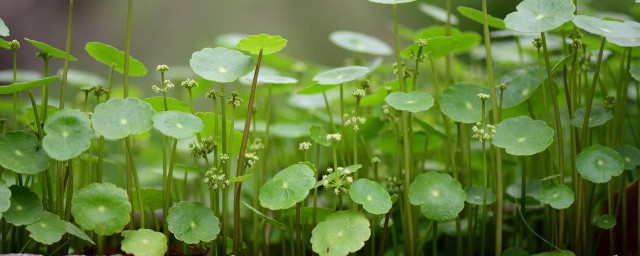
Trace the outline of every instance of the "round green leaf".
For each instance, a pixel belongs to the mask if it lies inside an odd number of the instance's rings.
[[[578,15],[574,18],[573,22],[576,26],[590,33],[605,37],[606,37],[609,42],[625,47],[631,47],[640,46],[640,23],[629,21],[621,22],[609,20],[604,20],[588,16]]]
[[[515,71],[513,75],[503,81],[509,86],[503,91],[502,104],[502,108],[510,108],[519,105],[527,100],[540,87],[541,83],[539,74],[539,70],[536,68],[528,68],[530,69],[519,70]],[[499,89],[495,90],[499,92]],[[499,84],[497,87],[499,88]]]
[[[198,133],[202,130],[204,126],[202,120],[192,114],[178,111],[166,111],[156,114],[153,118],[153,124],[155,128],[165,135],[172,137],[176,139],[185,139],[190,138],[194,136],[194,134]]]
[[[73,197],[71,211],[77,223],[85,230],[91,230],[100,235],[110,235],[121,231],[129,223],[130,219],[131,208],[126,191],[110,183],[93,183],[84,188],[79,190]]]
[[[11,194],[10,205],[8,210],[2,214],[7,222],[16,226],[29,225],[41,219],[43,212],[43,206],[37,194],[31,191],[29,188],[21,186],[14,185],[10,187]]]
[[[616,151],[620,153],[622,155],[624,162],[624,169],[627,170],[633,170],[638,166],[640,166],[640,149],[637,148],[627,144],[616,148]]]
[[[121,243],[121,249],[128,254],[131,254],[137,256],[162,256],[168,251],[168,242],[166,236],[162,233],[147,229],[140,229],[138,230],[127,230],[122,232],[123,239]]]
[[[392,207],[391,197],[383,185],[377,182],[365,178],[361,178],[354,182],[349,189],[349,194],[352,200],[357,203],[362,205],[365,210],[370,213],[379,215],[387,213]]]
[[[377,38],[364,34],[356,32],[348,31],[336,31],[331,33],[329,39],[335,44],[340,47],[349,51],[379,56],[387,56],[392,54],[392,49],[388,44],[381,40]]]
[[[484,189],[481,187],[475,186],[472,186],[465,188],[466,200],[467,203],[475,205],[483,205],[484,203]],[[495,194],[491,188],[487,188],[487,196],[486,205],[490,205],[496,202],[497,198]]]
[[[259,199],[261,206],[273,210],[286,209],[305,199],[315,183],[315,173],[309,165],[301,163],[292,165],[277,173],[272,179],[268,181],[260,188]]]
[[[279,52],[281,50],[286,47],[288,41],[280,36],[274,36],[266,34],[260,34],[258,35],[251,35],[241,40],[237,45],[237,49],[248,52],[254,55],[258,55],[261,50],[263,55],[268,55]]]
[[[554,130],[548,126],[544,121],[538,120],[534,120],[527,116],[521,116],[503,120],[503,121],[496,125],[496,134],[492,141],[492,144],[498,147],[505,149],[508,154],[515,155],[533,155],[543,151],[553,142]]]
[[[313,251],[322,256],[327,255],[338,256],[356,252],[364,246],[364,242],[368,240],[371,234],[369,222],[362,212],[351,211],[338,211],[327,216],[325,220],[321,222],[313,229],[310,241],[311,242]]]
[[[309,129],[310,136],[314,142],[327,147],[331,145],[331,143],[326,137],[328,133],[321,127],[316,125],[312,125]]]
[[[0,36],[6,37],[10,35],[10,32],[8,27],[7,27],[2,19],[0,19]]]
[[[441,222],[453,219],[463,210],[466,197],[466,195],[460,183],[447,174],[431,171],[417,176],[411,184],[409,188],[409,199],[411,204],[416,205],[421,205],[421,211],[423,215],[429,219],[436,221]]]
[[[612,229],[616,226],[617,222],[616,218],[614,216],[610,215],[606,214],[608,215],[602,215],[596,218],[595,223],[599,228],[609,230],[607,229]]]
[[[421,91],[413,91],[408,93],[402,92],[395,92],[388,95],[385,100],[390,106],[397,110],[403,111],[407,111],[413,113],[425,111],[432,107],[434,103],[433,97],[429,94],[425,92]]]
[[[325,71],[313,77],[313,81],[315,81],[321,85],[335,85],[350,82],[358,79],[368,74],[370,70],[366,67],[362,66],[350,66],[346,67],[337,68]]]
[[[5,168],[21,174],[36,174],[46,170],[48,167],[48,161],[49,159],[46,153],[42,148],[38,139],[34,134],[23,131],[13,131],[0,135],[0,165]]]
[[[613,114],[602,106],[592,106],[589,117],[588,126],[589,128],[603,125],[610,120],[613,119]],[[582,107],[574,111],[574,116],[571,121],[571,125],[575,127],[582,128],[585,117],[586,108]]]
[[[120,73],[124,73],[124,65],[125,53],[109,45],[98,42],[90,42],[86,44],[85,49],[89,54],[92,57],[97,61],[102,63],[110,67],[113,66],[115,70]],[[147,72],[146,67],[142,63],[131,56],[129,56],[129,75],[136,77],[145,76]]]
[[[188,202],[184,201],[177,204],[170,208],[167,219],[169,231],[179,240],[189,244],[196,244],[200,242],[208,242],[214,240],[220,231],[219,222],[218,218],[214,214],[212,210],[201,203],[197,202]]]
[[[6,212],[10,207],[11,203],[11,190],[3,184],[0,184],[0,218],[2,217],[2,213]]]
[[[595,183],[604,183],[609,181],[614,176],[622,174],[624,167],[624,160],[621,154],[611,148],[600,145],[594,145],[583,150],[576,158],[576,164],[577,170],[581,175],[585,179]]]
[[[96,133],[103,136],[108,139],[113,140],[121,139],[131,135],[140,134],[150,130],[153,126],[153,117],[155,112],[149,103],[144,102],[137,98],[115,98],[103,103],[97,105],[94,110],[91,120]]]
[[[67,55],[64,51],[60,50],[49,45],[38,41],[26,38],[24,39],[33,45],[41,51],[46,53],[55,58],[65,59]],[[75,62],[77,59],[69,54],[69,61]]]
[[[299,83],[297,79],[285,76],[280,75],[277,70],[263,66],[261,66],[259,74],[257,81],[258,84],[277,84],[281,85],[288,84],[294,84]],[[255,69],[239,79],[240,82],[247,85],[252,85]]]
[[[61,161],[64,161],[76,157],[89,148],[91,143],[91,139],[93,135],[93,131],[91,127],[91,122],[84,114],[76,110],[64,109],[56,112],[48,118],[44,126],[44,130],[47,134],[43,140],[43,148],[51,158]]]
[[[37,242],[48,245],[52,244],[59,241],[66,232],[66,222],[62,220],[56,215],[52,213],[47,212],[43,212],[40,220],[32,224],[27,226],[26,229],[30,232],[29,236]]]
[[[417,0],[369,0],[370,2],[384,4],[399,4],[408,3],[416,1]]]
[[[447,88],[443,93],[440,99],[440,105],[441,111],[455,122],[468,123],[475,123],[481,121],[482,109],[482,102],[478,97],[479,93],[489,94],[489,89],[475,84],[459,83],[451,87]],[[485,105],[486,111],[491,110],[491,104],[487,103]]]
[[[516,6],[517,11],[514,12],[507,15],[504,21],[507,28],[520,32],[535,33],[542,33],[556,28],[567,22],[572,20],[574,16],[573,14],[575,7],[571,0],[525,0]]]
[[[552,184],[543,186],[538,193],[538,200],[543,203],[548,204],[555,209],[565,209],[569,207],[575,201],[575,197],[573,191],[567,185],[561,184]]]
[[[200,51],[194,52],[190,61],[190,65],[193,71],[199,76],[207,80],[222,83],[227,83],[232,82],[249,73],[253,68],[254,62],[253,58],[245,55],[238,51],[237,51],[219,47],[215,48],[205,48]]]

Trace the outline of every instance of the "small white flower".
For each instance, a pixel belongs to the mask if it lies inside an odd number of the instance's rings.
[[[480,93],[476,96],[479,96],[477,97],[483,101],[488,99],[491,97],[487,94],[484,93]]]
[[[342,136],[340,133],[336,133],[332,134],[328,134],[326,137],[328,141],[329,140],[331,142],[337,142],[341,140]]]
[[[299,149],[300,151],[304,151],[309,150],[312,145],[310,142],[305,142],[307,141],[300,143],[299,145]]]
[[[170,68],[166,65],[162,64],[157,66],[157,71],[163,72],[167,72],[169,69]]]
[[[347,178],[347,182],[349,183],[353,183],[353,177],[352,176],[348,176]]]

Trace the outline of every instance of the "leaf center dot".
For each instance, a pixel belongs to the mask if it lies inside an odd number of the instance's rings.
[[[101,212],[105,212],[106,211],[106,207],[104,206],[100,206],[99,208],[98,206],[98,211]]]
[[[473,107],[471,103],[469,102],[465,102],[465,107],[468,109],[473,109]]]
[[[556,193],[554,193],[552,197],[554,198],[558,198],[560,196]]]
[[[179,128],[183,128],[183,125],[179,123],[176,123],[176,127]]]
[[[530,89],[524,89],[521,93],[522,96],[524,96],[528,95],[530,91],[528,90]]]
[[[366,201],[372,201],[372,196],[370,195],[368,195],[366,199],[368,200]]]
[[[526,139],[526,137],[520,137],[522,138],[518,138],[517,142],[519,143],[523,143]]]
[[[42,223],[39,225],[43,228],[46,228],[48,226],[44,223]]]
[[[539,20],[543,19],[545,16],[542,14],[539,15],[535,17],[537,18],[535,19]]]
[[[598,160],[597,163],[599,166],[603,166],[604,165],[604,161],[602,160]]]
[[[413,104],[416,103],[412,100],[410,100],[405,103],[409,104]]]
[[[604,28],[600,29],[604,32],[608,33],[612,31],[611,30]]]
[[[67,138],[69,135],[69,133],[65,130],[63,131],[62,132],[62,136],[63,138]]]
[[[431,190],[431,195],[434,197],[439,197],[440,195],[440,191],[436,189],[432,189],[434,190]]]
[[[120,124],[125,125],[128,123],[128,120],[124,118],[121,118],[120,120]]]
[[[196,228],[197,226],[195,222],[191,222],[190,225],[191,228]]]
[[[21,205],[17,205],[16,208],[16,210],[21,211],[23,210],[23,207]]]
[[[283,188],[285,189],[288,188],[288,183],[287,182],[283,182],[282,187]]]
[[[15,150],[15,154],[18,156],[22,156],[23,155],[21,151],[19,150]]]

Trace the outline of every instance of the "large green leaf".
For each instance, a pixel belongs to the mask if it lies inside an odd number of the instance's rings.
[[[126,253],[138,256],[162,256],[168,251],[168,244],[167,237],[163,233],[154,231],[149,229],[139,229],[137,230],[127,230],[122,232],[123,239],[121,243],[121,249]]]
[[[45,78],[44,78],[27,82],[21,82],[10,84],[11,85],[0,86],[0,95],[5,94],[10,94],[25,91],[30,90],[49,83],[56,81],[62,77],[59,76],[53,76]]]
[[[466,200],[467,203],[475,205],[484,205],[485,202],[484,197],[484,188],[476,186],[473,186],[465,188]],[[496,202],[497,198],[495,194],[491,188],[487,188],[487,195],[486,204],[488,205],[492,204]]]
[[[261,34],[257,35],[251,35],[239,41],[237,45],[237,49],[248,52],[254,55],[258,55],[261,50],[263,55],[270,55],[276,53],[285,48],[287,44],[287,40],[279,36],[274,36],[266,34]]]
[[[622,174],[624,167],[624,159],[618,152],[611,148],[600,145],[593,145],[583,150],[576,158],[576,168],[583,178],[595,183],[606,183],[613,177]]]
[[[254,62],[253,58],[235,50],[231,50],[220,47],[215,48],[205,48],[192,54],[190,61],[190,65],[193,71],[199,76],[207,80],[222,83],[227,83],[232,82],[249,73],[254,68]]]
[[[371,234],[369,222],[362,212],[350,211],[339,211],[328,216],[325,220],[321,222],[313,229],[310,241],[314,252],[324,256],[329,255],[341,256],[356,252],[364,246],[364,242],[369,239]]]
[[[617,221],[615,217],[611,215],[607,214],[606,215],[602,215],[597,217],[595,221],[595,225],[602,229],[607,229],[605,230],[612,229],[617,225]]]
[[[361,178],[354,182],[349,189],[349,194],[352,200],[357,203],[362,205],[365,210],[370,213],[379,215],[387,213],[392,207],[391,197],[383,185],[377,182],[365,178]]]
[[[179,240],[189,244],[196,244],[200,242],[208,242],[214,240],[220,231],[219,222],[218,218],[213,213],[211,209],[198,202],[188,202],[184,201],[178,203],[169,209],[167,219],[169,231]]]
[[[377,38],[361,33],[350,31],[336,31],[331,33],[329,38],[333,43],[342,48],[354,52],[361,53],[380,56],[387,56],[392,54],[392,49],[388,44],[381,40]]]
[[[482,111],[482,101],[478,98],[478,94],[482,93],[487,94],[489,93],[489,89],[475,84],[465,83],[460,83],[448,88],[442,93],[440,100],[440,108],[443,113],[454,121],[464,123],[475,123],[481,121]],[[486,103],[485,106],[487,113],[491,108],[491,104]]]
[[[66,222],[62,220],[56,215],[52,213],[47,212],[43,212],[40,220],[32,224],[27,226],[26,229],[30,232],[29,236],[35,241],[43,244],[50,245],[59,241],[66,232]]]
[[[9,209],[3,213],[4,220],[9,223],[15,226],[29,225],[41,219],[43,212],[43,206],[37,194],[33,192],[28,188],[23,186],[14,185],[10,187],[11,193],[11,200]]]
[[[540,33],[552,30],[573,19],[575,7],[571,0],[525,0],[516,6],[517,11],[514,12],[507,15],[504,21],[507,28],[520,32],[533,33]]]
[[[24,39],[33,45],[41,51],[46,53],[55,58],[65,59],[67,55],[64,51],[60,50],[49,45],[38,41],[26,38]],[[69,61],[75,62],[77,59],[71,55],[69,55]]]
[[[93,183],[75,193],[72,200],[71,212],[76,221],[83,229],[93,231],[97,234],[102,235],[110,235],[122,231],[125,226],[129,223],[130,219],[131,208],[126,191],[109,183]]]
[[[155,128],[165,135],[177,139],[185,139],[193,137],[194,135],[202,130],[204,126],[201,119],[192,114],[178,111],[171,110],[158,113],[153,118],[153,124]]]
[[[261,206],[273,210],[287,209],[293,206],[307,197],[310,189],[312,189],[315,183],[315,173],[309,165],[304,163],[300,163],[292,165],[277,173],[273,178],[268,181],[260,188],[259,199]]]
[[[422,214],[429,219],[441,222],[451,220],[457,217],[459,213],[463,210],[466,197],[466,195],[460,183],[447,174],[431,171],[417,176],[411,184],[409,188],[409,199],[412,205],[420,205]]]
[[[496,125],[496,131],[495,136],[492,141],[492,144],[498,147],[505,149],[508,154],[515,155],[533,155],[543,151],[553,143],[554,130],[548,126],[544,121],[538,120],[534,120],[527,116],[520,116],[517,117],[506,119]]]
[[[113,66],[115,70],[120,73],[124,73],[124,65],[125,53],[109,45],[98,42],[90,42],[85,45],[85,49],[89,54],[92,57],[97,61],[102,63],[110,67]],[[142,63],[131,56],[129,56],[129,75],[132,76],[137,77],[146,75],[147,71],[146,67]]]
[[[0,165],[5,168],[21,174],[36,174],[46,170],[49,167],[48,162],[49,159],[46,153],[42,148],[38,139],[34,134],[23,131],[13,131],[0,135]]]
[[[45,124],[44,129],[47,135],[43,138],[43,148],[50,157],[59,161],[64,161],[76,157],[89,148],[91,144],[91,139],[93,136],[93,131],[91,127],[91,122],[84,114],[76,110],[64,109],[56,112],[48,118]]]
[[[115,98],[103,103],[97,105],[91,118],[95,132],[100,135],[104,136],[106,139],[115,140],[124,138],[130,135],[140,134],[150,130],[153,126],[153,117],[155,113],[151,105],[136,98]]]
[[[432,107],[434,103],[433,97],[429,94],[425,92],[421,91],[413,91],[408,93],[402,92],[395,92],[388,95],[385,100],[390,106],[397,110],[403,111],[407,111],[413,113],[425,111]]]
[[[555,209],[565,209],[569,207],[575,201],[575,197],[573,191],[567,185],[561,184],[549,184],[551,185],[546,185],[539,191],[538,195],[538,199],[543,203],[548,204]]]

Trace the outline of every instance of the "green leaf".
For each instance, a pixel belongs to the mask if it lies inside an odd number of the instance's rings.
[[[10,207],[11,203],[11,190],[5,185],[7,184],[0,184],[0,218],[2,217],[2,213],[6,212]]]
[[[618,176],[623,173],[624,165],[624,159],[618,152],[611,148],[600,145],[593,145],[583,150],[576,158],[576,164],[577,170],[581,175],[585,179],[595,183],[606,183],[614,176]]]
[[[569,251],[549,251],[547,252],[539,253],[531,255],[532,256],[575,256],[575,254],[573,252]]]
[[[408,93],[402,92],[395,92],[388,95],[385,100],[390,106],[397,110],[403,111],[407,111],[413,113],[425,111],[432,107],[434,103],[433,97],[429,94],[425,92],[421,91],[413,91]]]
[[[261,34],[257,35],[251,35],[243,39],[237,44],[237,49],[248,52],[254,55],[258,55],[262,51],[262,55],[270,55],[278,52],[285,48],[287,44],[287,40],[279,36],[274,36],[266,34]]]
[[[613,119],[613,114],[602,106],[592,106],[589,117],[588,126],[590,128],[600,126],[606,124],[609,120]],[[582,128],[584,123],[586,109],[583,107],[578,109],[574,111],[574,116],[571,120],[571,125],[575,127]]]
[[[573,19],[575,7],[571,0],[525,0],[516,6],[517,11],[508,14],[504,20],[506,27],[519,32],[534,33],[540,33],[552,30]]]
[[[361,53],[379,56],[387,56],[392,54],[392,50],[390,46],[385,42],[377,38],[361,33],[350,31],[336,31],[331,33],[329,37],[331,41],[336,45],[342,48],[352,52]]]
[[[167,219],[169,231],[179,240],[189,244],[196,244],[200,242],[208,242],[214,240],[220,231],[219,222],[218,218],[214,215],[212,210],[201,203],[197,202],[188,202],[184,201],[178,203],[169,209],[169,211]]]
[[[26,229],[30,232],[29,236],[34,240],[39,243],[50,245],[59,241],[66,232],[66,222],[62,220],[56,215],[52,213],[47,212],[43,212],[40,220],[32,224],[27,226]]]
[[[201,119],[189,113],[171,110],[158,113],[153,118],[153,126],[163,134],[176,139],[187,139],[192,137],[203,129],[204,126]]]
[[[166,98],[167,102],[167,106],[168,110],[174,110],[189,113],[191,113],[191,107],[186,103],[174,98],[168,97]],[[165,111],[164,100],[162,96],[155,96],[157,97],[152,97],[144,99],[142,100],[145,102],[149,103],[156,112],[158,112]]]
[[[458,6],[460,7],[457,7],[458,12],[462,14],[464,16],[478,23],[483,24],[484,24],[484,16],[483,12],[472,8],[462,6]],[[487,16],[488,26],[489,26],[496,29],[506,29],[506,27],[505,22],[501,19],[487,14]]]
[[[30,90],[49,83],[56,81],[62,77],[59,76],[53,76],[45,78],[44,78],[27,82],[21,82],[10,84],[11,85],[0,86],[0,95],[5,94],[10,94],[25,91]]]
[[[0,18],[0,36],[6,37],[10,35],[10,33],[9,28],[5,25],[4,21]]]
[[[341,84],[353,81],[363,77],[368,74],[370,70],[366,67],[362,66],[348,66],[346,67],[337,68],[325,71],[313,77],[313,81],[314,81],[321,85],[334,85]]]
[[[313,85],[305,87],[298,91],[297,94],[305,95],[309,95],[316,94],[328,91],[334,89],[338,87],[338,85],[327,85],[313,84]]]
[[[627,170],[633,170],[638,166],[640,166],[640,149],[637,148],[627,144],[622,146],[616,147],[616,151],[620,153],[622,155],[624,162],[624,169]]]
[[[606,37],[609,42],[625,47],[631,47],[640,46],[640,24],[631,21],[621,22],[608,20],[604,20],[593,17],[581,15],[576,15],[572,22],[578,27],[590,33],[605,37]]]
[[[384,4],[399,4],[408,3],[416,1],[417,0],[369,0],[370,2]]]
[[[23,131],[13,131],[0,135],[0,165],[5,168],[20,174],[36,174],[46,170],[49,166],[48,162],[49,159],[46,153],[42,148],[38,139],[34,134]]]
[[[126,191],[110,183],[93,183],[75,193],[72,200],[71,212],[76,222],[85,230],[90,230],[99,235],[110,235],[122,231],[125,226],[129,223],[130,219],[131,208]]]
[[[168,251],[168,244],[167,237],[162,233],[147,229],[140,229],[138,230],[127,230],[122,232],[123,239],[121,243],[121,249],[128,254],[143,256],[162,256]]]
[[[612,229],[616,226],[617,222],[616,218],[614,216],[607,214],[606,215],[602,215],[596,218],[595,222],[596,226],[597,226],[602,229],[609,230],[607,229]]]
[[[163,191],[160,189],[145,188],[141,188],[141,192],[142,200],[144,204],[143,206],[146,210],[151,209],[153,210],[158,209],[162,209],[163,205]],[[134,196],[132,205],[134,210],[139,210],[139,205],[137,196]],[[135,187],[133,191],[134,195],[136,192]],[[176,164],[175,168],[178,169],[178,165]]]
[[[268,216],[256,209],[250,205],[243,201],[242,200],[242,204],[249,209],[254,212],[257,216],[266,221],[283,230],[287,230],[287,229],[286,225]]]
[[[42,141],[44,149],[50,157],[59,161],[65,161],[77,157],[83,152],[90,148],[93,131],[91,127],[91,122],[84,114],[77,110],[63,109],[55,113],[48,118],[44,126],[44,130],[47,134]]]
[[[425,39],[427,40],[439,37],[453,37],[456,42],[452,51],[455,54],[460,54],[465,53],[476,47],[481,41],[481,37],[478,33],[474,32],[462,32],[456,28],[449,28],[449,33],[446,26],[429,26],[428,28],[422,29],[417,32],[414,37],[414,40]]]
[[[277,173],[273,178],[268,181],[260,188],[259,199],[261,206],[273,210],[287,209],[293,206],[307,197],[310,189],[312,189],[315,183],[315,173],[311,167],[308,164],[300,163],[292,165]]]
[[[60,50],[49,45],[38,41],[26,38],[24,39],[33,45],[41,51],[46,53],[55,58],[65,59],[67,55],[64,51]],[[77,59],[69,54],[69,61],[75,62]]]
[[[507,78],[503,81],[509,86],[503,91],[502,102],[502,108],[510,108],[522,104],[533,95],[533,94],[541,85],[539,69],[537,68],[526,68],[528,69],[517,70],[512,73],[510,77]],[[500,85],[497,85],[497,91],[499,92]]]
[[[450,17],[450,21],[452,25],[458,25],[459,21],[457,17],[456,16],[452,14],[448,15],[446,10],[434,5],[430,4],[423,3],[419,3],[418,5],[418,9],[422,12],[434,19],[438,21],[443,23],[447,23],[448,17],[449,16]]]
[[[254,175],[252,174],[249,174],[240,176],[232,177],[229,180],[230,183],[242,182],[252,177]]]
[[[421,55],[429,57],[435,59],[449,55],[455,48],[457,41],[454,37],[448,36],[444,37],[436,37],[427,39],[427,44],[422,49]],[[420,46],[417,42],[410,45],[406,48],[401,51],[401,56],[406,59],[414,59],[417,55],[420,50]]]
[[[11,192],[10,205],[9,209],[5,212],[3,214],[5,221],[15,226],[29,225],[41,219],[43,212],[43,206],[37,194],[33,192],[28,188],[23,186],[13,185],[9,188]]]
[[[95,60],[106,65],[110,67],[113,66],[115,70],[120,73],[124,73],[124,65],[125,53],[109,45],[98,42],[90,42],[85,45],[85,49],[91,57]],[[142,63],[131,56],[129,56],[129,75],[135,77],[145,76],[147,72],[146,67]]]
[[[328,133],[320,126],[316,125],[314,125],[309,128],[309,132],[311,139],[315,142],[319,144],[327,147],[331,145],[331,143],[327,138]]]
[[[312,250],[320,255],[346,255],[357,252],[364,246],[364,242],[368,240],[371,234],[369,222],[362,212],[350,211],[338,211],[328,216],[325,220],[321,222],[313,229],[310,241],[312,245]]]
[[[387,213],[391,208],[392,204],[390,195],[382,184],[365,178],[360,178],[350,185],[349,194],[352,200],[357,203],[363,205],[363,207],[367,212],[378,215]]]
[[[504,256],[528,256],[530,255],[529,252],[528,252],[522,248],[517,246],[514,246],[507,248],[503,253]]]
[[[538,193],[538,198],[542,203],[549,204],[552,208],[557,209],[565,209],[571,206],[575,200],[574,192],[567,185],[561,184],[551,184],[549,185],[545,185]]]
[[[190,65],[193,71],[199,76],[207,80],[222,83],[230,83],[247,74],[254,68],[254,59],[236,50],[231,50],[219,47],[216,48],[205,48],[200,51],[194,52],[190,60]]]
[[[153,126],[153,117],[155,113],[151,105],[136,98],[115,98],[103,103],[97,105],[91,118],[95,132],[100,135],[104,136],[106,139],[115,140],[124,138],[130,135],[140,134],[150,130]]]
[[[467,203],[474,205],[484,205],[484,188],[476,186],[472,186],[465,188],[466,200]],[[495,194],[491,188],[487,188],[487,194],[486,205],[490,205],[496,202],[497,198]]]
[[[0,48],[5,49],[10,49],[9,42],[1,38],[0,39]]]
[[[631,64],[631,66],[629,72],[633,78],[637,81],[640,81],[640,64]]]
[[[493,145],[505,149],[508,154],[522,156],[533,155],[543,151],[553,143],[554,134],[554,130],[548,126],[544,121],[538,120],[534,120],[527,116],[520,116],[517,117],[506,119],[499,123],[495,128],[496,132],[492,142]]]
[[[95,245],[95,244],[91,238],[83,231],[79,228],[73,224],[69,222],[66,222],[65,228],[67,233],[68,233],[81,239],[93,245]]]
[[[478,97],[479,93],[489,94],[489,89],[475,84],[465,83],[459,83],[451,87],[447,88],[442,94],[440,101],[440,108],[443,113],[455,122],[468,123],[475,123],[481,121],[482,111],[482,102]],[[491,110],[491,104],[486,103],[485,106],[487,112]]]
[[[411,184],[409,188],[409,199],[411,204],[416,205],[420,205],[422,214],[429,219],[440,222],[454,219],[463,210],[466,197],[466,195],[460,183],[447,174],[431,171],[417,176]]]
[[[285,76],[280,75],[276,70],[269,68],[265,66],[261,66],[259,75],[257,79],[257,84],[266,84],[270,85],[274,84],[279,85],[294,84],[299,83],[297,79]],[[250,72],[244,76],[240,78],[240,82],[247,85],[252,85],[255,69]]]

